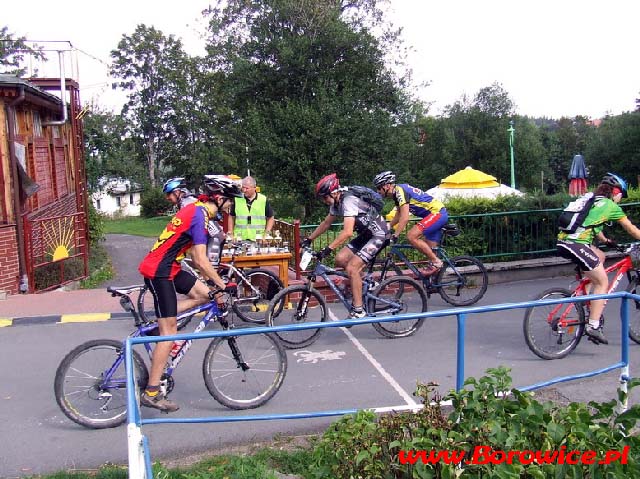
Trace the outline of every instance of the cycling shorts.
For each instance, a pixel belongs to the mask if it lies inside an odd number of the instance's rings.
[[[176,292],[184,295],[188,294],[196,283],[197,279],[194,275],[189,272],[184,270],[180,270],[173,280]]]
[[[167,278],[159,278],[153,279],[145,278],[144,282],[154,299],[155,313],[157,318],[177,317],[177,299],[175,287],[173,281]]]
[[[387,235],[386,233],[374,235],[371,231],[366,231],[359,235],[347,244],[347,247],[366,264],[369,264],[384,247],[386,244]]]
[[[423,218],[423,219],[415,225],[422,233],[427,240],[437,243],[440,243],[442,236],[442,229],[448,222],[448,215],[447,211],[444,207],[438,214],[431,214]]]
[[[600,265],[600,259],[588,244],[579,243],[564,241],[558,241],[557,246],[557,252],[559,256],[570,260],[586,271],[591,271]]]

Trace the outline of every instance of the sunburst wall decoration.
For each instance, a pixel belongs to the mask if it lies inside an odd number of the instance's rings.
[[[43,240],[46,253],[50,256],[52,261],[55,262],[69,257],[74,246],[74,217],[61,217],[42,224]]]

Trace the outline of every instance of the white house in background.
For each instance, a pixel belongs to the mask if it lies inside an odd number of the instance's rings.
[[[140,202],[142,189],[140,185],[127,179],[115,178],[107,178],[103,177],[98,181],[99,191],[92,193],[91,197],[94,207],[101,213],[111,216],[140,216]]]

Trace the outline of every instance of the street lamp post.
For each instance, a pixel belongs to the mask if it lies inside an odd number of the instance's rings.
[[[507,130],[510,134],[509,138],[510,148],[510,156],[511,178],[511,187],[515,189],[516,188],[515,181],[514,158],[514,135],[515,131],[514,124],[513,120],[511,120],[509,129]]]

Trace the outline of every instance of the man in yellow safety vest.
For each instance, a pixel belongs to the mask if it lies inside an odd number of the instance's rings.
[[[266,196],[256,191],[256,182],[253,177],[247,176],[241,181],[243,197],[236,198],[235,205],[231,208],[230,217],[229,230],[233,231],[234,237],[240,236],[244,240],[248,240],[255,241],[257,233],[264,237],[271,233],[275,222],[274,214],[269,201]]]

